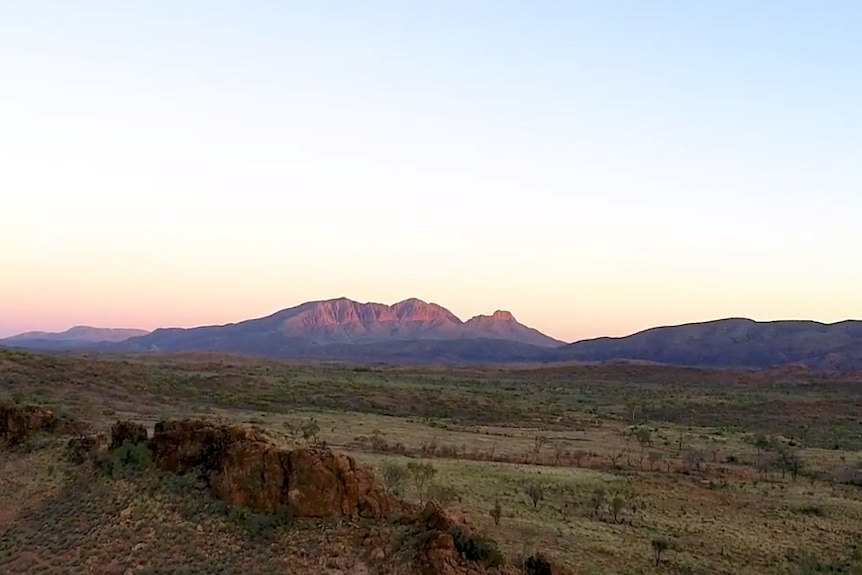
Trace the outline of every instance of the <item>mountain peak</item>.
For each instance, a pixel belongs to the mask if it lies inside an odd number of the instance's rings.
[[[432,322],[434,321],[459,324],[463,322],[447,309],[433,303],[429,303],[417,298],[410,298],[392,305],[391,309],[396,318],[402,321],[413,321]]]
[[[471,322],[475,324],[484,323],[518,323],[517,321],[511,312],[503,310],[496,310],[492,315],[477,315],[471,318],[468,323]]]
[[[515,318],[511,312],[503,310],[497,310],[492,314],[491,319],[498,321],[516,322]]]

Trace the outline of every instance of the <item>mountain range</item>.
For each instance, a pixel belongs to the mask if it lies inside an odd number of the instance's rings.
[[[54,332],[34,331],[24,333],[4,339],[0,339],[0,345],[16,346],[34,349],[67,349],[83,347],[97,344],[118,343],[133,337],[149,334],[147,330],[135,329],[109,328],[98,328],[87,326],[76,326],[59,333]]]
[[[366,362],[430,363],[593,362],[632,360],[691,366],[760,368],[794,364],[820,370],[862,370],[862,322],[850,320],[833,324],[804,321],[759,322],[741,317],[649,329],[626,337],[590,339],[566,344],[518,322],[511,313],[499,310],[490,315],[480,315],[464,321],[440,305],[413,298],[395,304],[361,303],[345,298],[307,302],[264,317],[231,324],[186,328],[164,328],[153,331],[106,329],[79,326],[62,333],[31,332],[0,340],[2,346],[38,349],[83,349],[107,352],[167,352],[206,351],[236,353],[266,357],[320,359]]]

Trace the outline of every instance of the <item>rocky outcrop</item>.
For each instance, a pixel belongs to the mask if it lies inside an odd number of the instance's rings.
[[[463,575],[512,574],[519,573],[517,569],[502,565],[502,558],[493,541],[477,534],[464,515],[456,510],[445,509],[432,501],[412,520],[419,533],[419,547],[416,557],[418,570],[425,575]]]
[[[10,445],[19,445],[33,435],[39,432],[56,432],[61,426],[61,420],[50,411],[34,406],[22,406],[6,404],[0,404],[0,437]]]
[[[417,556],[420,570],[423,575],[478,575],[483,572],[478,566],[467,564],[460,556],[455,546],[454,539],[450,534],[439,531],[432,531],[421,545]]]
[[[283,449],[272,443],[260,429],[216,424],[199,420],[158,422],[148,444],[157,466],[167,471],[184,473],[197,470],[206,481],[213,494],[233,506],[245,506],[258,511],[271,513],[285,506],[294,517],[325,517],[340,516],[391,517],[400,511],[402,505],[376,484],[373,474],[357,467],[352,457],[323,448]],[[120,434],[112,438],[112,445],[121,445],[127,436],[140,437],[140,430],[129,424],[119,422],[111,430]]]

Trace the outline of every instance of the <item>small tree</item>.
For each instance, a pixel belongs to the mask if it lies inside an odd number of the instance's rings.
[[[539,454],[543,446],[549,442],[549,438],[546,435],[538,434],[534,437],[534,452],[537,456]]]
[[[666,537],[660,536],[652,539],[651,544],[654,556],[656,566],[659,566],[661,559],[662,554],[670,548],[670,541]]]
[[[460,501],[460,496],[455,488],[451,485],[432,482],[428,490],[428,499],[444,507],[449,505],[455,501]]]
[[[576,466],[580,468],[582,460],[586,457],[587,453],[583,450],[576,450],[572,452],[571,456],[574,461]]]
[[[501,505],[498,498],[495,502],[494,507],[490,510],[490,514],[494,521],[494,524],[498,526],[500,522],[502,515],[502,510]]]
[[[649,428],[645,427],[639,427],[632,432],[640,447],[638,467],[641,469],[646,448],[651,445],[651,432]]]
[[[686,473],[697,472],[701,471],[705,459],[702,452],[695,450],[690,450],[683,456],[683,468]]]
[[[651,447],[651,432],[649,428],[645,427],[639,427],[633,433],[635,438],[638,442],[643,451],[647,446]]]
[[[302,424],[299,429],[303,439],[310,445],[316,445],[318,442],[318,438],[320,430],[320,426],[314,417],[310,417],[307,421]]]
[[[407,462],[407,470],[413,482],[420,505],[424,504],[426,499],[428,490],[437,471],[433,464],[429,463]]]
[[[618,518],[620,513],[624,510],[625,506],[625,500],[622,495],[618,494],[613,497],[610,507],[613,515],[614,522],[618,522]]]
[[[660,464],[663,458],[663,454],[657,451],[653,451],[648,454],[648,459],[650,466],[650,471],[655,471],[656,466]]]
[[[565,445],[562,441],[558,441],[553,443],[554,455],[554,466],[558,466],[562,458],[565,453]]]
[[[752,442],[758,452],[767,451],[771,448],[772,444],[771,439],[767,436],[760,434],[755,436]]]
[[[524,487],[524,491],[527,495],[533,504],[536,509],[540,500],[541,502],[544,498],[544,495],[542,487],[536,484],[530,483],[532,484],[528,484]]]
[[[595,489],[592,494],[590,500],[590,505],[592,509],[592,513],[594,517],[600,513],[607,503],[607,494],[605,488],[600,486]]]
[[[387,492],[394,495],[401,495],[404,483],[407,479],[409,475],[408,469],[394,462],[386,462],[383,467],[382,472],[382,477],[384,486]]]
[[[803,464],[797,452],[788,447],[781,447],[777,453],[778,457],[777,464],[782,473],[782,477],[786,473],[790,473],[793,480],[797,479],[798,475],[802,468]]]
[[[619,468],[620,459],[627,453],[627,450],[619,450],[621,451],[612,450],[608,455],[608,459],[614,468]]]
[[[756,460],[756,469],[760,472],[762,479],[767,480],[769,477],[769,471],[774,466],[776,457],[772,454],[764,451],[758,452]]]

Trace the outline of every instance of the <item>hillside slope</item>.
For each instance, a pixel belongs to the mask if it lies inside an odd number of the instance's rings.
[[[151,351],[225,351],[281,357],[321,356],[323,347],[333,346],[330,356],[342,356],[347,345],[382,344],[399,345],[403,342],[429,341],[497,340],[539,347],[556,347],[563,343],[517,322],[511,313],[499,311],[491,316],[478,316],[465,323],[442,306],[416,299],[409,299],[390,306],[376,303],[360,303],[344,298],[332,300],[308,302],[265,317],[232,324],[185,329],[159,329],[147,335],[131,339],[124,343],[123,349]]]
[[[812,321],[787,321],[757,322],[749,319],[731,318],[707,322],[654,328],[621,338],[601,338],[576,342],[542,354],[545,361],[605,361],[613,359],[641,360],[678,365],[691,365],[709,367],[767,367],[789,364],[799,364],[816,369],[862,369],[862,321],[845,321],[833,324],[825,324]]]

